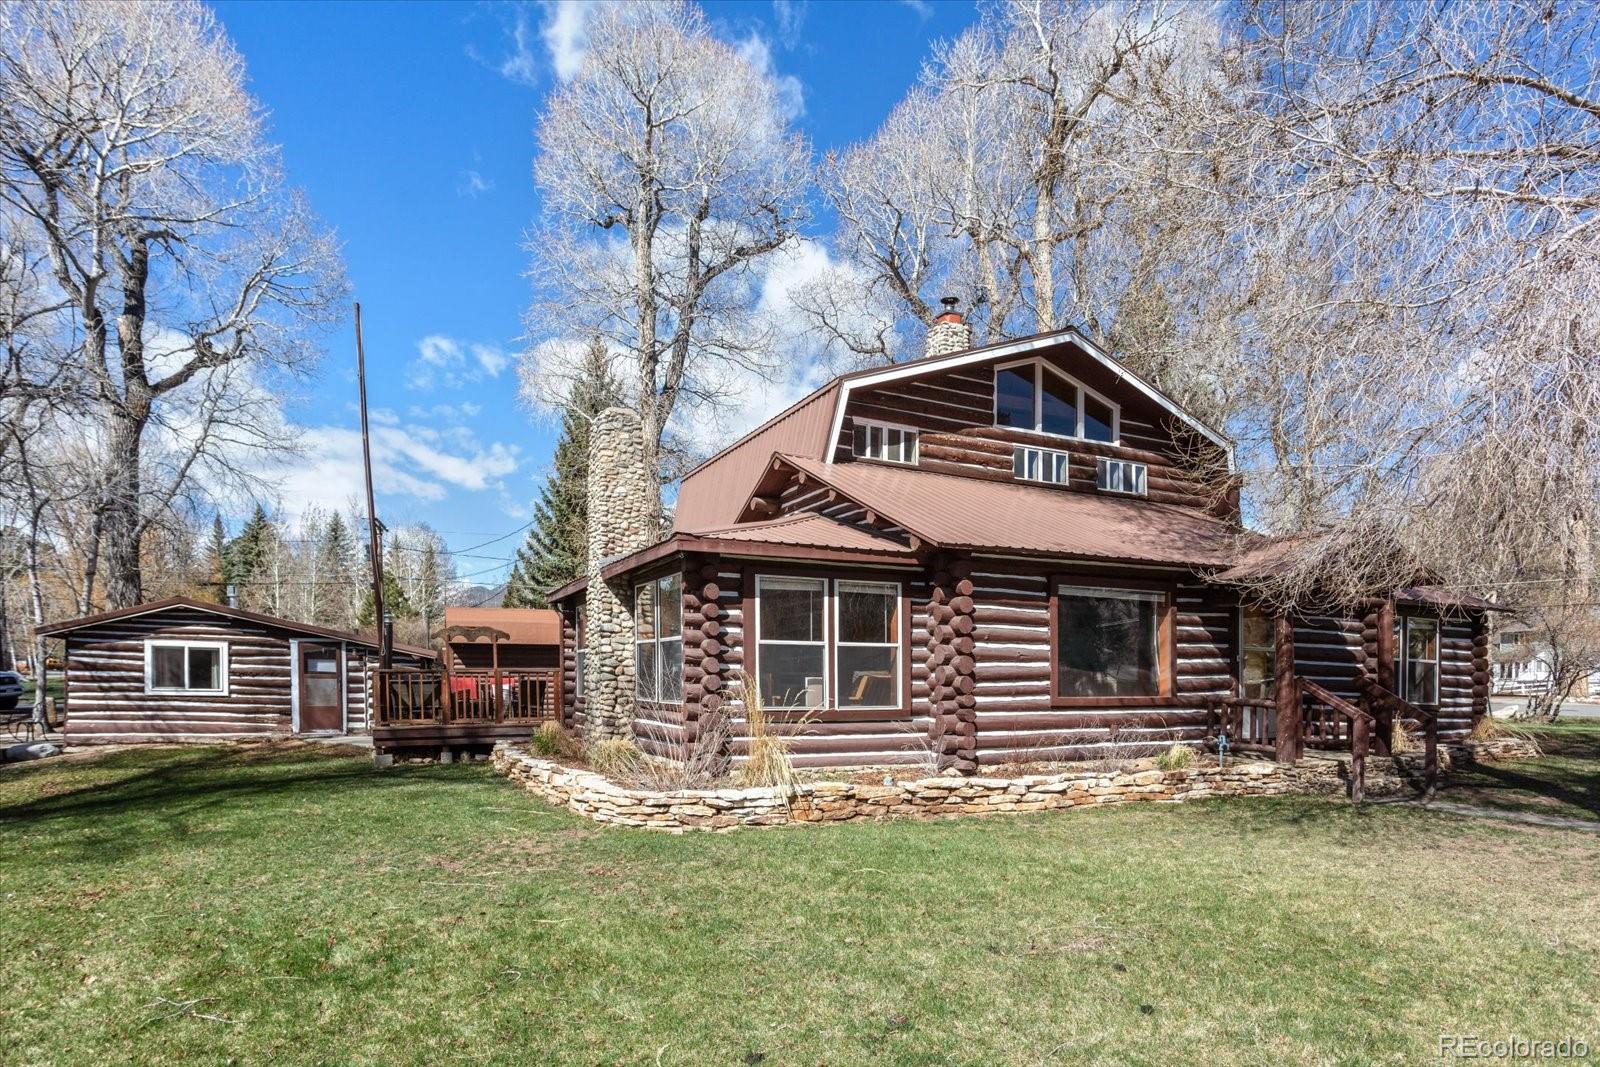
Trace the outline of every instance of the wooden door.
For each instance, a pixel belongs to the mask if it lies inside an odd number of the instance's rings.
[[[302,642],[299,647],[299,728],[301,732],[343,731],[343,715],[340,662],[341,650],[339,645]]]

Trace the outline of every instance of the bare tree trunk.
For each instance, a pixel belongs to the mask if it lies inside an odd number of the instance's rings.
[[[142,580],[140,550],[142,526],[141,506],[140,451],[145,420],[126,410],[119,410],[113,415],[107,469],[108,477],[102,514],[103,534],[103,553],[106,570],[105,590],[107,607],[112,609],[132,606],[142,602]]]

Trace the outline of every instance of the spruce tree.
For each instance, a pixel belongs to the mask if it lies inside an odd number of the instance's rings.
[[[316,615],[312,622],[342,629],[348,629],[354,622],[350,608],[360,579],[357,574],[355,545],[348,526],[338,512],[334,512],[318,539],[315,571],[319,588],[315,595]]]
[[[225,585],[227,541],[225,528],[220,513],[215,515],[203,553],[201,566],[204,574],[201,593],[206,598],[218,603],[225,602]]]
[[[223,585],[236,585],[241,603],[246,600],[248,587],[260,577],[270,543],[276,536],[276,531],[261,505],[257,504],[254,512],[237,537],[225,545],[222,554]]]
[[[554,453],[552,471],[534,504],[534,521],[522,546],[518,549],[502,603],[508,607],[545,607],[545,593],[584,574],[587,532],[586,507],[590,422],[595,415],[618,401],[621,390],[610,372],[607,349],[600,338],[592,339],[587,349],[581,372],[570,393],[562,417],[562,431]]]

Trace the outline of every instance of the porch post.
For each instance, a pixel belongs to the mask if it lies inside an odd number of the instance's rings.
[[[498,662],[498,639],[491,637],[491,654],[494,694],[495,718],[496,723],[503,721],[504,716],[503,697],[500,670]]]
[[[1377,684],[1390,693],[1398,694],[1395,675],[1396,650],[1394,637],[1395,613],[1393,600],[1385,597],[1376,611]],[[1379,755],[1392,756],[1391,748],[1393,735],[1394,708],[1387,698],[1374,702],[1377,706],[1371,709],[1376,720],[1376,735],[1373,746]]]
[[[1276,724],[1275,759],[1281,763],[1294,763],[1301,755],[1300,738],[1301,701],[1294,668],[1295,650],[1293,621],[1286,612],[1275,615],[1274,684],[1274,695],[1276,706]]]

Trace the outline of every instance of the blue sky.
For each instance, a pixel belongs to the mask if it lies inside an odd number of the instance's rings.
[[[534,124],[542,98],[558,80],[558,65],[576,62],[582,41],[560,31],[581,25],[582,4],[275,3],[223,2],[215,10],[246,61],[252,91],[270,113],[271,136],[282,146],[288,174],[342,240],[355,297],[362,302],[370,397],[377,431],[379,510],[387,522],[427,521],[458,551],[520,528],[547,469],[556,428],[517,403],[515,364],[529,292],[522,235],[540,210],[531,175]],[[797,121],[819,153],[868,137],[913,83],[934,39],[952,36],[976,16],[969,3],[780,3],[710,3],[703,6],[720,36],[766,59],[802,112]],[[288,414],[305,429],[311,458],[282,485],[282,507],[290,515],[310,504],[338,507],[353,499],[360,485],[353,337],[349,324],[329,338],[319,377],[289,401]],[[520,534],[457,559],[459,573],[486,584],[499,579]],[[753,402],[738,423],[753,423],[784,395]],[[819,216],[813,237],[825,240],[827,219]]]

